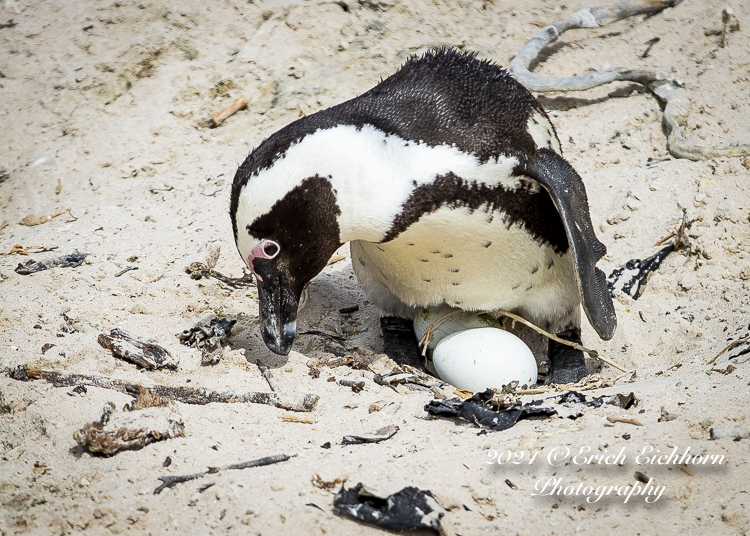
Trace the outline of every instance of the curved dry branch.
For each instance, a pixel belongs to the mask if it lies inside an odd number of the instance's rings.
[[[658,71],[652,70],[618,68],[568,77],[553,77],[531,73],[530,68],[532,62],[536,61],[544,47],[556,41],[561,34],[570,29],[587,28],[596,28],[634,15],[655,14],[666,8],[678,5],[683,0],[626,0],[610,6],[598,6],[580,10],[565,19],[554,22],[542,30],[529,40],[510,63],[508,70],[518,81],[530,90],[540,92],[563,91],[580,91],[617,81],[626,81],[639,83],[649,88],[664,104],[664,126],[667,136],[667,147],[672,156],[695,161],[720,157],[729,157],[750,155],[750,146],[746,145],[728,148],[708,148],[696,145],[683,138],[677,122],[671,114],[670,99],[679,94],[676,90],[683,85],[674,78]]]
[[[729,157],[750,156],[750,145],[741,145],[725,148],[708,148],[691,143],[682,136],[678,123],[672,114],[671,108],[682,92],[665,84],[650,87],[651,91],[666,103],[664,110],[663,124],[667,137],[667,146],[669,153],[678,158],[683,158],[695,161],[723,157]]]
[[[653,14],[678,4],[683,0],[626,0],[611,6],[599,6],[580,10],[565,19],[554,22],[542,30],[529,40],[510,63],[508,70],[516,79],[530,90],[542,92],[555,91],[580,91],[615,81],[631,81],[646,85],[657,83],[679,84],[674,78],[657,71],[635,69],[617,68],[607,71],[601,71],[569,77],[552,77],[531,73],[530,68],[531,63],[536,60],[544,47],[556,41],[561,34],[570,29],[589,28],[596,28],[618,20],[641,14]]]

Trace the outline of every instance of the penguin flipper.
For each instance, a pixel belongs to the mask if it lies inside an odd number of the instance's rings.
[[[605,274],[595,266],[597,261],[606,254],[606,247],[597,238],[591,222],[587,197],[583,181],[571,165],[552,149],[541,148],[520,167],[520,171],[540,183],[549,193],[563,221],[570,246],[573,250],[579,292],[588,320],[603,340],[610,340],[615,332],[617,321],[612,299],[607,287]]]

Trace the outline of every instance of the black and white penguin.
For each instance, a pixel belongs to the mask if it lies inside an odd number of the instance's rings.
[[[498,65],[450,47],[409,59],[399,71],[360,96],[287,125],[257,146],[237,170],[232,187],[230,211],[239,254],[256,276],[263,338],[270,351],[288,355],[295,337],[298,303],[304,286],[322,270],[335,250],[349,241],[354,271],[368,299],[388,314],[413,319],[422,308],[443,304],[469,311],[508,310],[566,339],[580,341],[580,305],[602,340],[612,338],[617,322],[604,274],[594,265],[607,251],[593,231],[584,183],[563,156],[554,127],[534,96]],[[551,379],[557,383],[578,380],[587,373],[582,352],[554,343],[550,345]]]

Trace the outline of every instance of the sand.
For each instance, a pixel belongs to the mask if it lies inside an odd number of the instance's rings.
[[[408,485],[432,491],[446,511],[441,521],[446,534],[629,534],[680,533],[745,534],[750,526],[747,440],[710,439],[711,427],[748,427],[750,373],[740,346],[706,365],[730,340],[748,335],[750,158],[724,158],[695,162],[673,158],[667,153],[658,101],[635,85],[619,83],[581,93],[544,95],[566,156],[586,181],[594,226],[609,252],[599,265],[606,273],[657,251],[656,242],[678,228],[685,209],[689,221],[686,247],[668,256],[636,300],[620,294],[615,301],[619,325],[613,340],[603,343],[586,324],[583,342],[635,373],[590,396],[634,392],[639,404],[628,410],[609,405],[586,409],[581,417],[523,420],[507,431],[479,435],[471,423],[429,418],[424,408],[434,393],[377,385],[369,371],[321,366],[318,379],[309,375],[309,362],[325,356],[320,335],[301,335],[289,357],[271,355],[258,336],[257,296],[253,287],[236,290],[213,279],[192,280],[183,270],[208,243],[222,248],[216,270],[234,278],[243,274],[228,215],[230,185],[236,168],[257,143],[292,120],[355,96],[395,71],[408,56],[442,44],[454,44],[506,65],[527,40],[548,23],[592,4],[580,0],[453,2],[374,0],[327,2],[84,2],[5,0],[0,6],[0,219],[0,250],[36,246],[55,250],[0,256],[0,534],[377,534],[383,531],[334,514],[332,505],[339,484],[321,488],[313,480],[359,482],[393,493]],[[685,82],[689,97],[678,116],[685,138],[708,147],[750,143],[750,3],[687,0],[650,18],[638,17],[595,29],[568,31],[534,71],[564,76],[617,66],[659,68]],[[82,450],[72,435],[99,418],[108,401],[120,412],[133,397],[93,386],[83,395],[41,381],[19,382],[7,375],[19,365],[154,385],[191,386],[221,391],[269,391],[255,361],[267,364],[282,390],[319,395],[314,412],[298,413],[259,404],[176,405],[185,434],[106,458]],[[384,372],[378,310],[361,294],[348,258],[327,267],[310,285],[310,302],[300,316],[300,332],[319,330],[344,339],[349,352]],[[180,360],[176,370],[145,371],[113,357],[96,339],[116,327],[159,343]],[[238,321],[217,365],[201,366],[201,350],[180,345],[177,333],[218,316]],[[279,464],[213,473],[153,495],[161,476],[188,474],[277,454],[292,456]],[[611,494],[595,501],[599,486],[633,486],[636,470],[664,488],[657,501]],[[18,275],[17,263],[77,252],[89,253],[82,266]],[[377,444],[341,446],[343,435],[371,435],[388,424],[400,427],[396,436]],[[742,26],[720,47],[721,9],[732,6]],[[687,451],[720,462],[686,466],[652,455]],[[242,96],[250,105],[210,130],[207,120]],[[364,380],[362,392],[327,381],[330,377]],[[504,451],[518,453],[520,464],[488,463],[509,460]],[[580,450],[613,458],[570,458]],[[33,227],[19,223],[28,216],[49,221]],[[614,380],[621,372],[606,365],[600,374]],[[540,358],[540,340],[525,334]],[[646,41],[660,37],[645,59]],[[357,312],[342,315],[338,309],[356,305]],[[636,419],[642,426],[606,418]],[[310,422],[287,421],[290,414]]]

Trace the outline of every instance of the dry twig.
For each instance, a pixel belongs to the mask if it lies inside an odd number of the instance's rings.
[[[653,83],[677,83],[672,77],[655,71],[619,68],[568,77],[551,77],[532,73],[529,69],[532,62],[536,61],[543,48],[557,40],[561,34],[570,29],[587,28],[596,28],[622,19],[641,14],[654,14],[666,8],[679,4],[682,0],[626,0],[611,6],[597,6],[580,10],[565,19],[553,22],[529,40],[510,63],[508,70],[516,79],[530,90],[539,92],[562,91],[581,91],[616,81],[630,81],[647,85]]]
[[[288,410],[304,412],[313,411],[320,397],[316,394],[293,392],[282,393],[246,392],[242,393],[233,391],[215,392],[204,388],[178,387],[159,385],[148,387],[138,384],[104,377],[57,373],[53,371],[47,371],[30,367],[22,367],[11,372],[11,378],[24,381],[40,379],[47,381],[56,387],[64,387],[84,385],[114,390],[137,398],[143,389],[150,394],[188,404],[205,405],[211,403],[248,403],[269,405]]]
[[[284,421],[289,422],[294,422],[306,424],[315,424],[314,420],[309,418],[299,417],[295,415],[284,415],[280,418]]]
[[[420,340],[418,344],[422,349],[422,356],[426,357],[427,348],[434,338],[434,332],[441,328],[445,323],[449,321],[457,314],[463,312],[462,310],[456,309],[442,316],[435,321],[428,325],[423,336]]]
[[[214,474],[224,470],[244,469],[249,468],[273,464],[289,460],[291,456],[285,455],[274,455],[267,457],[258,459],[219,467],[209,467],[208,471],[187,475],[171,475],[160,477],[159,478],[163,483],[154,490],[154,494],[160,494],[164,489],[172,487],[177,484],[200,478],[208,474]]]
[[[618,422],[623,423],[632,424],[638,426],[644,426],[644,424],[639,421],[635,419],[629,418],[625,418],[608,416],[607,419],[609,422],[614,423]]]
[[[134,270],[138,270],[138,266],[128,266],[115,274],[115,277],[119,277],[130,271]]]
[[[268,366],[263,363],[258,361],[256,365],[266,380],[270,387],[272,391],[276,392],[280,392],[279,386],[272,374]]]
[[[38,253],[52,251],[58,249],[58,246],[44,247],[46,246],[30,246],[24,247],[19,244],[15,244],[8,253],[0,253],[0,255],[9,255],[18,254],[27,256],[31,253]],[[29,251],[31,250],[39,250],[37,251]]]
[[[598,359],[623,372],[631,372],[615,362],[601,356],[598,351],[586,348],[579,344],[558,337],[538,327],[529,321],[516,314],[501,310],[496,310],[491,312],[492,314],[500,314],[508,317],[515,321],[520,322],[548,338],[582,351],[588,354],[593,358]],[[434,336],[434,332],[451,319],[456,314],[464,311],[458,310],[454,310],[442,316],[428,326],[423,337],[419,342],[419,346],[422,347],[422,355],[424,356],[427,348]],[[481,312],[480,314],[489,314],[490,312]]]
[[[567,30],[581,28],[596,28],[622,19],[641,14],[652,15],[666,8],[678,5],[683,0],[625,0],[610,6],[597,6],[580,10],[565,19],[556,21],[539,32],[526,43],[508,66],[508,70],[516,79],[530,90],[540,92],[563,91],[580,91],[617,81],[629,81],[645,85],[664,105],[664,125],[667,136],[667,148],[674,157],[690,159],[694,161],[722,157],[729,157],[750,155],[750,146],[746,145],[728,148],[705,148],[689,142],[682,137],[678,123],[672,115],[672,104],[685,94],[680,88],[683,84],[672,77],[657,71],[638,69],[617,68],[607,71],[601,71],[568,77],[551,77],[532,73],[529,68],[545,47],[554,42]]]
[[[394,425],[389,425],[377,430],[374,437],[369,437],[350,435],[344,436],[341,444],[344,445],[365,444],[370,443],[378,443],[390,439],[399,431],[399,427]]]
[[[232,115],[248,106],[249,102],[247,98],[241,97],[235,101],[232,105],[215,115],[211,117],[210,122],[210,126],[214,128],[218,127],[222,122]]]
[[[606,380],[602,378],[600,374],[596,373],[590,375],[575,383],[558,385],[560,384],[547,385],[533,389],[520,390],[514,391],[517,396],[526,395],[532,395],[541,394],[552,391],[562,392],[573,391],[578,392],[603,388],[612,387],[619,377],[614,380]]]
[[[714,364],[717,359],[725,352],[750,340],[750,336],[749,336],[733,341],[726,346],[719,352],[710,360],[705,365],[710,365]]]
[[[687,222],[687,210],[683,208],[683,215],[680,227],[677,231],[674,231],[669,234],[655,243],[654,247],[662,245],[671,238],[676,237],[676,239],[673,244],[673,250],[676,251],[683,245],[685,230],[697,221],[703,221],[702,217],[695,218]]]

